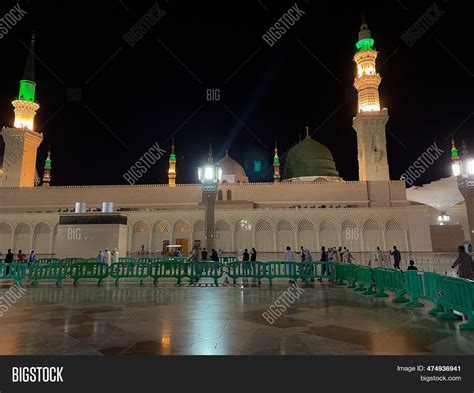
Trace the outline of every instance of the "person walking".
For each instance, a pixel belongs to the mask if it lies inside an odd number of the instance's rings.
[[[300,251],[301,249],[300,254],[300,262],[305,262],[306,260],[305,250],[303,246],[301,246]]]
[[[473,280],[472,260],[471,256],[466,252],[464,246],[458,246],[458,256],[454,263],[453,263],[451,267],[454,268],[458,266],[458,276],[461,278]]]
[[[36,262],[36,255],[34,250],[32,250],[29,256],[28,261],[28,268],[34,263]]]
[[[194,268],[195,269],[194,273],[194,277],[191,283],[192,284],[196,284],[199,280],[199,274],[200,276],[202,270],[200,264],[200,254],[199,249],[197,245],[194,245],[192,251],[191,257],[190,260],[195,263]]]
[[[254,274],[256,273],[256,268],[257,252],[255,248],[253,246],[250,253],[250,255],[251,267]]]
[[[9,264],[10,265],[13,261],[14,257],[14,255],[11,250],[12,249],[8,249],[4,262],[6,264],[7,264],[6,268],[6,272],[5,272],[7,276],[8,276],[10,268]]]
[[[201,252],[201,260],[203,261],[207,261],[208,259],[208,253],[206,249],[207,248],[203,248]]]
[[[324,262],[322,265],[322,276],[324,276],[326,274],[327,266],[326,267],[328,260],[328,255],[324,246],[322,247],[321,248],[321,253],[320,262]],[[321,282],[322,282],[322,278],[317,279]]]
[[[393,265],[395,269],[400,269],[401,255],[400,251],[398,250],[396,246],[393,246],[393,251],[390,251],[390,255],[394,257],[394,265]]]
[[[375,254],[375,258],[374,260],[375,262],[375,266],[373,267],[383,267],[383,252],[378,245],[376,248]]]
[[[217,251],[214,249],[212,249],[211,254],[211,260],[214,262],[219,262],[219,259]]]

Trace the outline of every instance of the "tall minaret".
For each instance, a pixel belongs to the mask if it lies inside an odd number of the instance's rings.
[[[273,162],[274,172],[273,179],[274,177],[274,182],[279,182],[281,178],[280,173],[280,162],[278,154],[277,142],[275,140],[274,157]]]
[[[170,157],[169,158],[168,180],[168,185],[171,187],[175,187],[176,183],[176,158],[174,150],[174,138],[172,141]]]
[[[387,108],[381,109],[378,88],[382,79],[376,71],[376,62],[377,52],[374,47],[374,43],[367,25],[363,19],[356,45],[357,51],[353,57],[357,67],[354,85],[358,93],[358,113],[353,119],[353,127],[357,133],[358,149],[359,181],[386,181],[390,179],[387,155],[385,126],[389,118]]]
[[[19,94],[17,99],[12,102],[15,114],[14,127],[3,127],[2,133],[5,144],[4,160],[3,165],[3,175],[0,179],[0,185],[3,187],[34,187],[37,148],[42,141],[43,137],[41,133],[35,131],[34,124],[34,118],[39,106],[35,101],[34,62],[34,53],[35,35],[33,32],[31,40],[31,45],[24,71],[23,78],[20,82]]]
[[[49,147],[48,151],[47,158],[45,161],[43,177],[42,182],[42,186],[48,186],[50,185],[51,177],[51,148]]]

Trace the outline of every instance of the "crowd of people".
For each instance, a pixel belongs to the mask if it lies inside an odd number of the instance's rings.
[[[115,263],[119,262],[119,253],[117,248],[115,248],[112,252],[108,249],[106,247],[105,251],[102,249],[100,249],[98,254],[96,257],[96,261],[100,263],[105,263],[109,265],[111,265],[111,263]]]

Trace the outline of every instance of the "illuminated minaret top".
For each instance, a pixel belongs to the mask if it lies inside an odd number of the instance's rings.
[[[374,47],[374,42],[367,24],[363,18],[358,37],[359,39],[356,44],[357,51],[354,56],[354,60],[357,66],[357,70],[354,85],[358,92],[358,112],[380,111],[379,93],[378,88],[381,82],[381,77],[376,71],[376,64],[377,52]]]
[[[30,47],[27,60],[24,71],[22,80],[20,80],[20,85],[18,98],[12,102],[15,114],[14,127],[17,128],[26,128],[33,131],[34,129],[34,118],[39,107],[39,106],[35,101],[35,92],[36,84],[34,81],[34,57],[35,33],[33,32],[32,34]]]
[[[174,148],[174,138],[172,141],[171,148],[171,152],[169,158],[168,180],[168,185],[173,188],[176,184],[176,158]]]
[[[279,182],[281,178],[280,173],[280,162],[278,152],[277,143],[275,140],[274,157],[273,161],[274,171],[274,182]]]
[[[51,148],[49,148],[48,151],[47,155],[47,159],[45,160],[44,171],[42,182],[42,186],[48,186],[50,185],[51,177],[51,162],[52,164],[51,155]]]

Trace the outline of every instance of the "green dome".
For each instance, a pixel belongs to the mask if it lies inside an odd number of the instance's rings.
[[[310,136],[306,136],[306,138],[301,141],[288,152],[284,168],[283,179],[286,180],[293,178],[304,177],[313,177],[317,176],[326,177],[340,177],[331,153],[327,147],[311,138]]]

